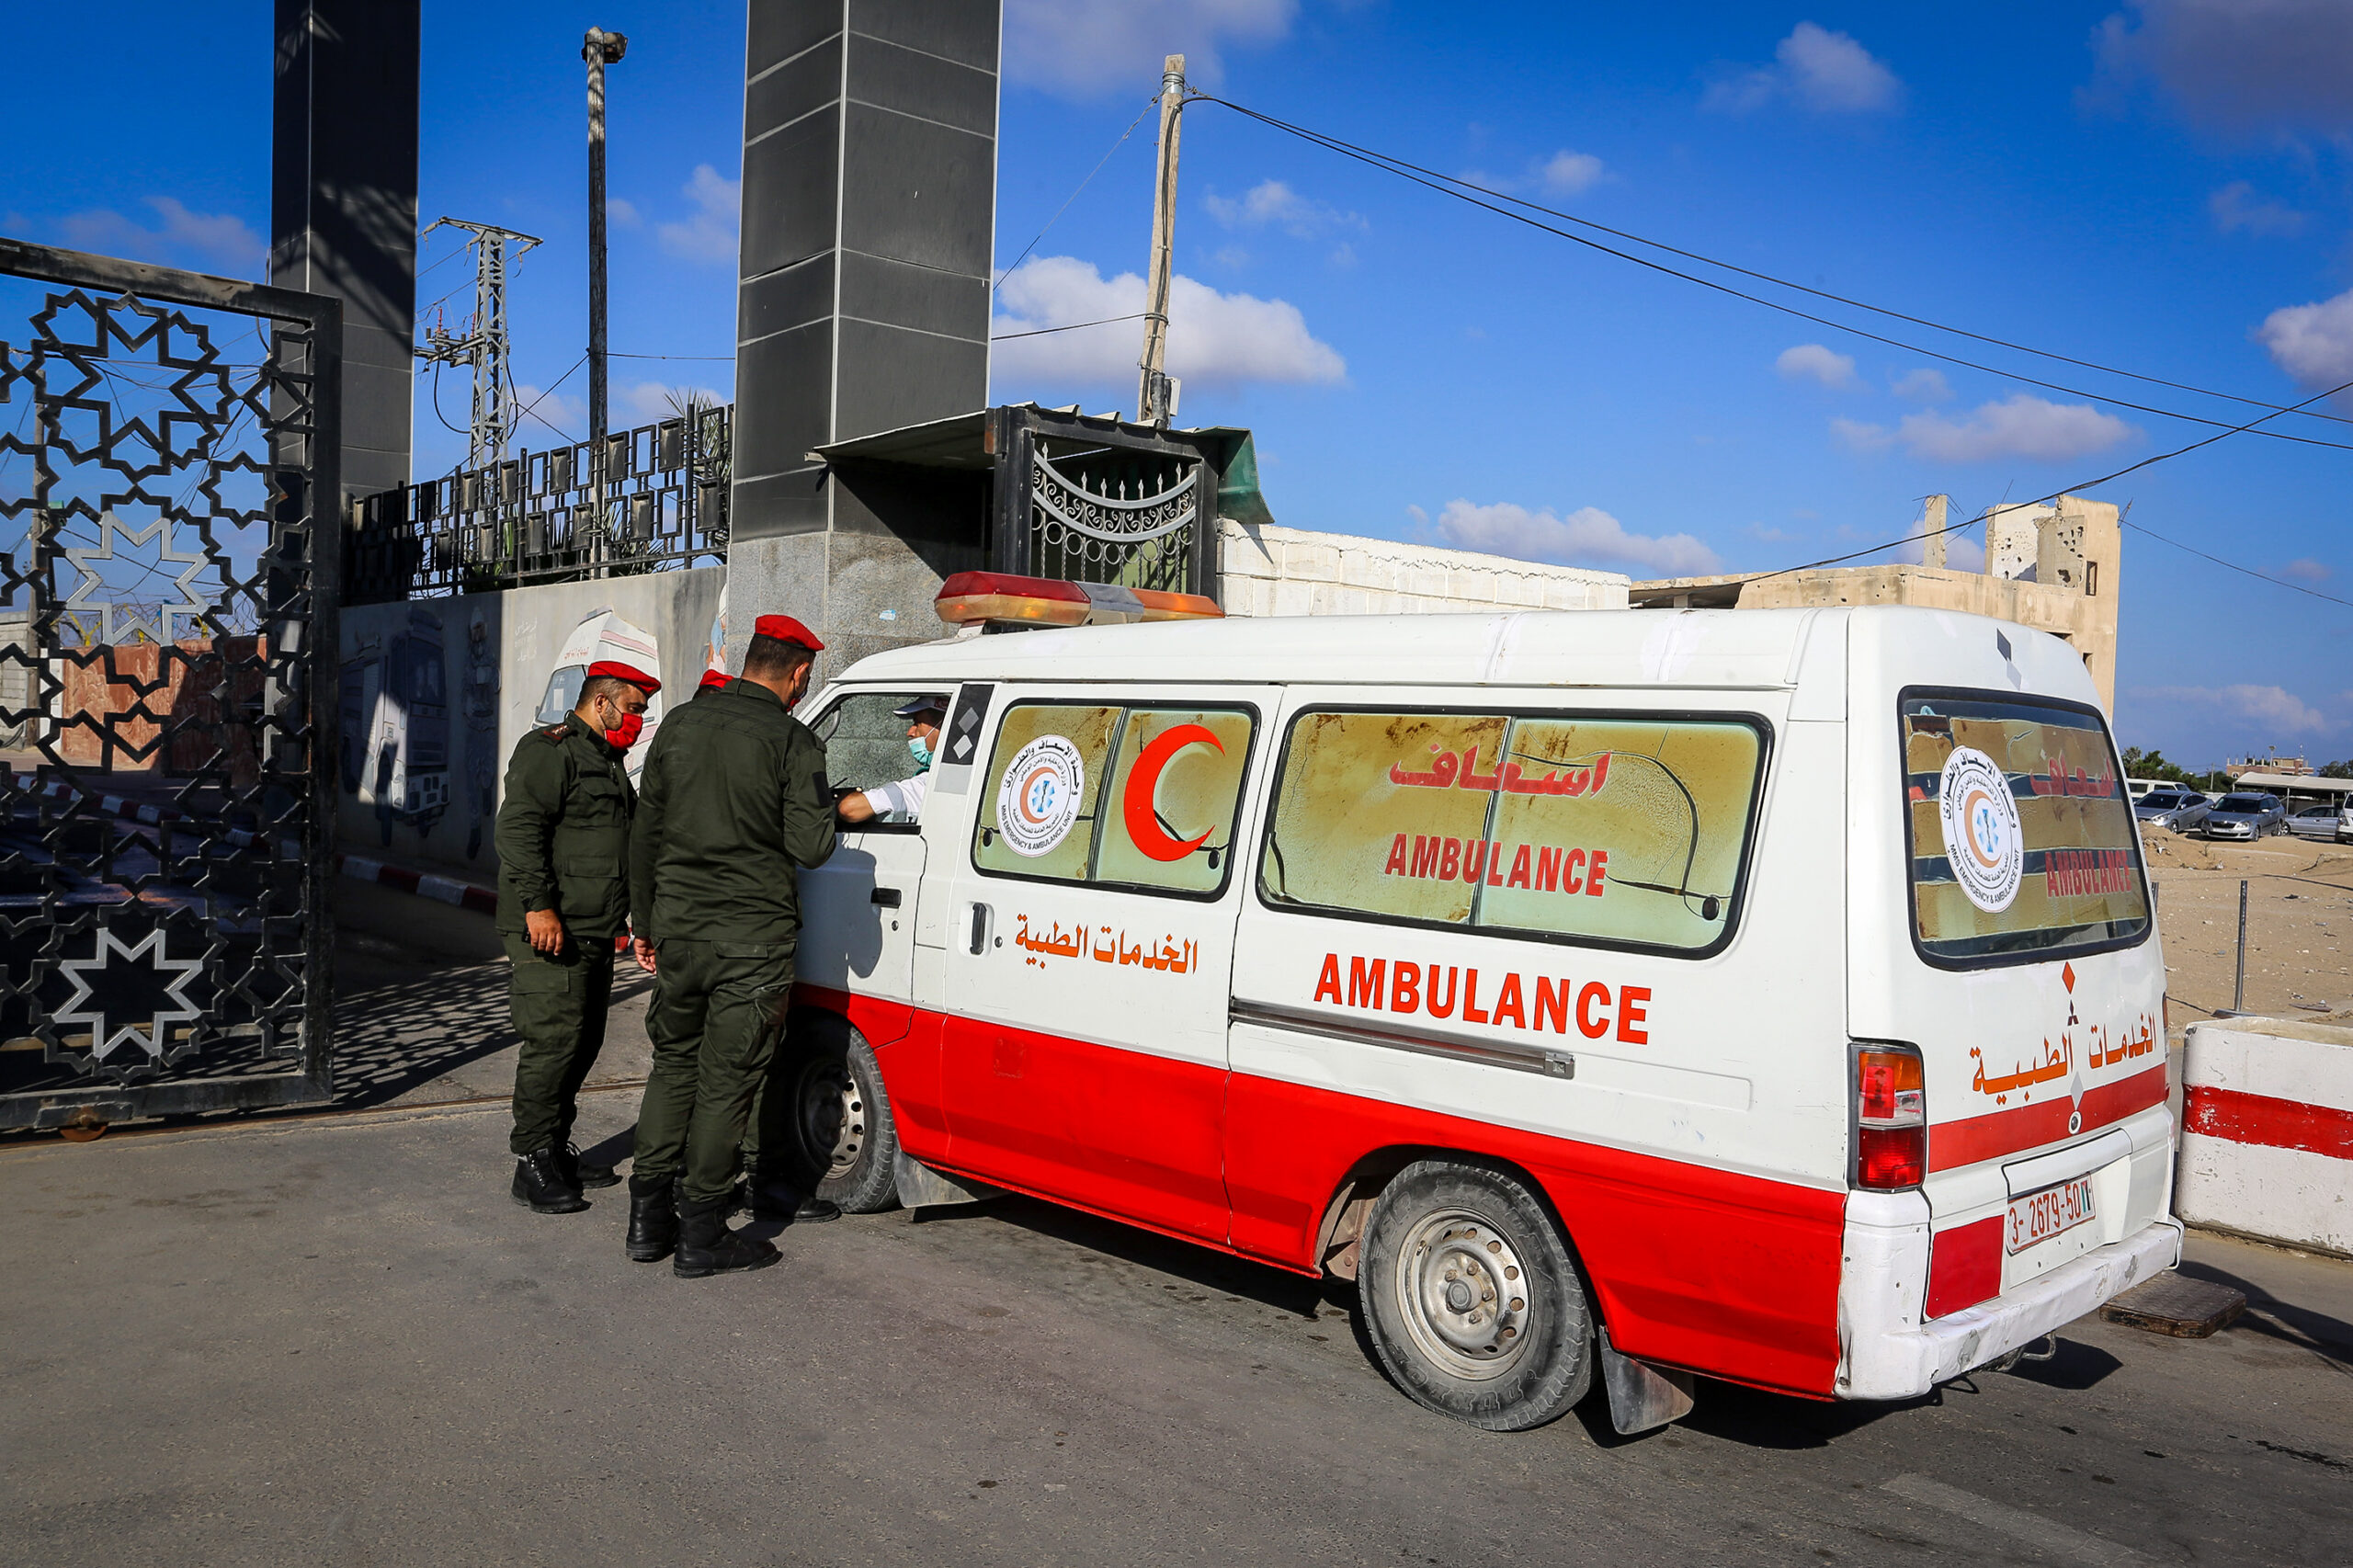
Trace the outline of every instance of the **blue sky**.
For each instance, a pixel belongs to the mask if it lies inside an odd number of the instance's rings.
[[[997,236],[999,265],[1010,264],[1145,105],[1165,51],[1187,51],[1196,85],[1256,109],[1688,249],[1937,321],[2205,389],[2288,403],[2353,376],[2352,17],[2324,0],[1886,6],[1440,7],[1326,0],[1008,0]],[[1957,517],[2110,472],[2208,432],[2112,400],[2234,422],[2256,410],[1825,309],[1819,312],[1998,368],[1972,371],[1721,297],[1449,200],[1209,104],[1188,109],[1171,358],[1185,381],[1181,421],[1253,426],[1273,512],[1289,525],[1461,544],[1632,572],[1773,569],[1901,537],[1930,492],[1950,493]],[[107,113],[20,122],[0,177],[0,230],[251,277],[267,228],[269,6],[223,1],[190,29],[183,7],[112,6],[106,35],[175,41],[108,64]],[[654,416],[678,386],[729,390],[743,22],[741,4],[614,4],[596,17],[632,40],[611,81],[613,348],[686,358],[615,360],[615,420]],[[511,305],[518,381],[536,397],[576,363],[585,342],[581,26],[574,8],[426,3],[422,213],[496,221],[547,240],[517,265]],[[2237,574],[2127,532],[2119,736],[2198,765],[2256,747],[2353,756],[2353,608]],[[2345,497],[2353,452],[2244,435],[2093,492],[2131,507],[2130,521],[2307,588],[2353,598]],[[1124,312],[1148,248],[1151,120],[1119,148],[999,292],[1001,332]],[[1108,410],[1132,402],[1135,323],[1002,347],[992,394]],[[18,59],[63,62],[96,47],[88,13],[53,6],[17,19]],[[416,407],[419,472],[446,469],[463,447],[436,418],[426,377]],[[445,232],[427,243],[420,305],[466,281]],[[583,426],[576,372],[538,406],[567,436]],[[2353,445],[2353,426],[2290,415],[2278,428]],[[462,425],[465,386],[445,374],[440,407]]]

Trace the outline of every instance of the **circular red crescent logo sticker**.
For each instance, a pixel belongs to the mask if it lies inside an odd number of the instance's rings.
[[[1064,736],[1045,734],[1023,746],[1003,775],[996,799],[997,824],[1008,846],[1018,855],[1032,858],[1047,854],[1062,843],[1077,819],[1085,787],[1083,758],[1076,746]]]
[[[2022,878],[2024,852],[2022,824],[2006,776],[1987,754],[1971,747],[1956,746],[1941,771],[1937,802],[1942,838],[1956,882],[1973,905],[1990,914],[2004,911],[2015,901]]]

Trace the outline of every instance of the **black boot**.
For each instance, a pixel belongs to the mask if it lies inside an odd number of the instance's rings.
[[[745,1175],[733,1196],[733,1208],[748,1213],[755,1221],[793,1223],[816,1223],[838,1219],[843,1211],[833,1202],[813,1195],[805,1197],[781,1177],[765,1176],[756,1172]]]
[[[514,1201],[541,1214],[565,1214],[582,1211],[590,1207],[577,1187],[567,1180],[553,1147],[518,1157],[510,1190]]]
[[[677,1243],[680,1226],[676,1203],[675,1177],[642,1178],[633,1176],[630,1181],[630,1212],[625,1244],[627,1258],[634,1262],[655,1262],[669,1255]]]
[[[679,1228],[673,1264],[674,1273],[682,1278],[703,1278],[716,1273],[760,1268],[780,1261],[780,1254],[769,1243],[726,1229],[727,1198],[702,1201],[680,1200],[676,1208]]]
[[[618,1185],[621,1179],[614,1166],[583,1163],[576,1146],[567,1141],[555,1148],[559,1167],[575,1188],[600,1188]]]

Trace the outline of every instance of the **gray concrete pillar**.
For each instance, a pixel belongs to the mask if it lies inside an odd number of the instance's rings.
[[[929,604],[942,576],[983,560],[986,518],[892,506],[888,474],[840,480],[808,455],[823,444],[979,409],[986,403],[1001,15],[999,0],[750,0],[748,11],[737,364],[729,604],[736,660],[755,614],[783,610],[808,621],[830,644],[829,669],[872,650],[938,634]]]
[[[270,283],[344,300],[342,483],[347,497],[373,494],[409,482],[412,450],[411,425],[417,210],[420,20],[418,0],[276,0]]]

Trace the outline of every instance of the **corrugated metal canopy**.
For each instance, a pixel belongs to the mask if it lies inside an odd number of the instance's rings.
[[[2353,795],[2353,779],[2330,778],[2311,775],[2292,775],[2256,770],[2243,774],[2229,785],[2230,790],[2278,793],[2290,791],[2315,795]]]

